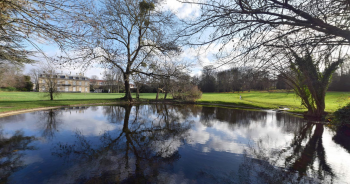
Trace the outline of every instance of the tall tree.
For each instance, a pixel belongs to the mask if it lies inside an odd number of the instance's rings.
[[[125,99],[131,102],[132,98],[130,88],[130,76],[136,73],[140,73],[148,76],[157,75],[147,68],[157,65],[157,62],[162,62],[162,59],[156,59],[160,56],[168,55],[170,51],[179,51],[179,49],[171,39],[173,38],[168,34],[173,31],[173,14],[170,12],[163,12],[155,8],[157,2],[152,0],[147,1],[131,0],[126,1],[122,0],[100,0],[99,2],[91,1],[85,8],[84,14],[80,14],[77,21],[84,20],[83,26],[82,30],[87,31],[84,40],[76,48],[79,57],[72,57],[65,61],[71,63],[80,62],[83,57],[86,66],[96,62],[108,69],[118,68],[123,74],[125,89]],[[92,6],[90,5],[98,2],[98,6]]]
[[[188,21],[187,27],[180,33],[191,45],[195,40],[197,45],[205,45],[219,42],[221,46],[218,63],[220,65],[237,62],[243,62],[246,64],[256,64],[271,69],[281,68],[279,60],[286,61],[284,57],[287,55],[299,56],[293,59],[293,64],[289,66],[288,62],[284,62],[284,68],[296,66],[303,67],[297,63],[304,55],[304,47],[314,47],[311,54],[317,61],[321,58],[325,58],[321,53],[326,50],[340,51],[349,45],[350,41],[350,32],[348,15],[350,10],[348,1],[336,0],[310,0],[302,1],[272,0],[256,1],[236,0],[232,1],[226,0],[220,1],[211,0],[204,2],[187,2],[201,5],[202,14],[197,19]],[[307,76],[319,81],[325,79],[329,79],[334,70],[342,64],[336,59],[322,60],[326,65],[321,66],[321,62],[312,62],[312,74]],[[317,90],[314,94],[324,95],[318,99],[324,98],[325,90],[328,84],[322,83],[322,87],[317,89],[310,85],[306,85],[308,91]],[[206,33],[210,32],[208,37],[203,39],[198,43],[199,33]],[[290,53],[278,53],[282,49],[289,51],[294,49],[294,54]],[[320,116],[321,113],[312,110],[315,116]],[[328,65],[330,70],[321,67]],[[321,70],[314,73],[316,67]],[[302,62],[310,64],[304,60]],[[235,41],[240,44],[234,44]]]
[[[61,90],[59,88],[59,79],[56,72],[51,68],[49,68],[43,71],[47,71],[46,72],[42,74],[42,78],[40,82],[42,86],[43,92],[45,92],[45,97],[49,97],[51,99],[49,100],[54,100],[54,97],[56,97],[60,95],[61,94]]]

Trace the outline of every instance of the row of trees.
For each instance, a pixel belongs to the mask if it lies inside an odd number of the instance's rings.
[[[293,89],[293,84],[284,78],[283,74],[276,75],[270,71],[266,70],[259,70],[251,68],[241,68],[233,67],[233,68],[221,71],[215,71],[212,66],[207,66],[203,68],[201,76],[193,76],[191,80],[193,84],[197,85],[203,92],[234,92],[256,90],[265,90],[282,89],[289,90]],[[350,72],[335,72],[329,86],[328,90],[333,91],[350,91]]]
[[[204,92],[228,92],[258,90],[268,90],[276,88],[276,81],[271,73],[265,70],[262,71],[250,68],[233,68],[222,71],[215,72],[212,68],[212,66],[206,66],[203,70],[201,76],[193,76],[193,82],[198,85],[200,89]]]
[[[33,83],[31,81],[31,77],[27,75],[24,75],[21,68],[10,64],[3,64],[5,65],[0,65],[0,88],[3,88],[7,90],[16,90],[27,91],[31,91],[33,87]]]

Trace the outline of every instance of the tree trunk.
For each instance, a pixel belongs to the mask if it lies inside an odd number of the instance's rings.
[[[164,101],[166,99],[168,92],[167,91],[165,92]]]
[[[51,89],[50,90],[50,100],[53,100],[53,93]]]
[[[136,89],[137,91],[136,98],[139,99],[139,88],[137,84]]]
[[[123,75],[124,79],[125,89],[125,96],[123,98],[128,101],[131,102],[132,100],[131,92],[130,87],[129,78],[129,74],[124,73]]]
[[[159,88],[158,86],[157,91],[156,100],[158,100],[159,92]]]

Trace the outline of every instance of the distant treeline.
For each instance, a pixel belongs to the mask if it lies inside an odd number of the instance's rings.
[[[192,77],[192,82],[197,85],[201,91],[206,92],[234,92],[256,90],[266,90],[283,89],[288,90],[292,89],[284,80],[280,75],[275,75],[270,72],[266,70],[260,70],[249,68],[233,68],[226,70],[217,72],[209,67],[204,67],[203,71],[201,76],[196,76]],[[328,90],[333,91],[350,91],[350,70],[347,72],[342,72],[342,74],[336,73],[333,74],[333,78]]]

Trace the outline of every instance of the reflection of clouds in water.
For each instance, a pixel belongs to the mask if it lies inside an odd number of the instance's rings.
[[[23,166],[24,165],[26,165],[34,163],[39,162],[43,163],[44,162],[43,158],[42,158],[38,155],[26,155],[22,158],[24,162]]]
[[[158,153],[161,153],[161,157],[165,158],[170,156],[178,150],[183,144],[180,140],[181,139],[175,138],[176,139],[171,138],[171,139],[160,141],[156,141],[154,142],[152,150]]]
[[[331,167],[334,171],[334,173],[337,173],[338,177],[343,179],[344,183],[350,183],[350,166],[349,168],[350,162],[350,156],[348,152],[342,147],[341,147],[335,143],[332,139],[333,135],[332,132],[328,131],[324,131],[322,137],[322,142],[325,149],[327,163],[330,164]]]
[[[190,144],[205,144],[210,138],[210,134],[207,132],[206,131],[207,127],[202,124],[201,123],[197,121],[193,126],[193,128],[189,130],[189,133],[190,135],[187,142]]]
[[[78,118],[74,119],[74,117],[66,117],[62,119],[64,123],[60,126],[60,130],[63,131],[74,131],[78,130],[80,131],[82,135],[87,136],[92,135],[96,136],[106,131],[109,131],[122,128],[122,125],[116,124],[111,124],[105,121],[98,121],[92,118],[84,117],[86,118],[80,119]]]
[[[262,119],[257,122],[251,120],[249,124],[241,125],[243,124],[235,124],[228,122],[224,122],[214,119],[210,120],[211,127],[207,127],[199,122],[199,118],[196,119],[193,128],[189,131],[190,135],[187,141],[190,145],[200,144],[204,145],[203,152],[208,152],[212,150],[217,151],[223,151],[233,153],[242,153],[244,146],[238,141],[242,139],[246,143],[251,140],[255,141],[259,139],[268,135],[271,139],[276,140],[274,146],[278,146],[285,145],[286,141],[293,139],[293,134],[286,134],[283,129],[283,126],[277,126],[276,113],[268,113],[266,118]]]
[[[96,113],[89,109],[85,110],[83,115],[77,111],[73,110],[74,111],[60,111],[59,116],[61,123],[58,128],[60,132],[69,131],[76,132],[74,131],[79,130],[84,135],[91,135],[95,136],[99,135],[105,131],[109,131],[114,130],[118,128],[122,129],[122,125],[118,124],[112,124],[105,120],[106,117],[96,119]],[[26,113],[22,121],[10,121],[1,123],[2,128],[6,130],[6,136],[10,137],[14,135],[14,134],[19,128],[25,132],[26,132],[26,135],[34,135],[41,131],[43,126],[33,126],[33,124],[43,124],[47,123],[37,119],[38,118],[37,113]]]

